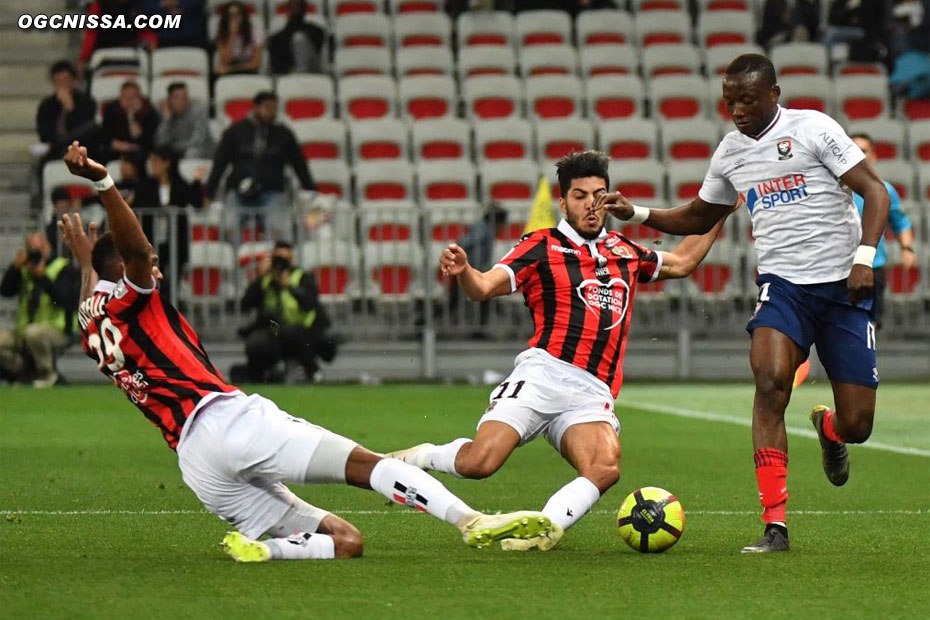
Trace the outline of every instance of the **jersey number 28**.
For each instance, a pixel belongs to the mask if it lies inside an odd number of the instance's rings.
[[[88,345],[96,352],[99,366],[102,370],[105,365],[112,373],[120,370],[124,366],[125,360],[123,353],[120,348],[120,343],[122,339],[122,334],[113,324],[110,318],[106,318],[99,324],[99,332],[88,335]]]

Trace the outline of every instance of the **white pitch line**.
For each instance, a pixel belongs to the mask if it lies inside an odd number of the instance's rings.
[[[731,415],[667,406],[653,403],[629,401],[621,402],[623,406],[667,415],[718,422],[750,427],[752,423],[751,419]],[[856,444],[857,447],[901,454],[926,457],[930,457],[930,450],[884,443],[870,440],[863,444]],[[816,432],[809,428],[790,426],[786,426],[786,431],[788,435],[800,436],[810,438],[817,438]]]
[[[19,516],[173,516],[212,515],[204,510],[122,510],[91,509],[87,510],[0,510],[0,518]],[[926,509],[872,510],[789,510],[787,514],[803,516],[818,516],[827,515],[850,516],[893,515],[930,515],[930,508]],[[391,510],[331,510],[336,515],[369,515],[392,516],[419,515],[419,511],[398,508]],[[741,510],[687,510],[687,515],[704,516],[746,516],[757,515],[759,511]],[[589,513],[599,515],[613,515],[617,512],[610,510],[596,510]]]

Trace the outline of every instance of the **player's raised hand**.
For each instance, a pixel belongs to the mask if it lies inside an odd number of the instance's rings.
[[[64,157],[64,160],[70,172],[75,175],[94,181],[98,181],[104,179],[108,173],[106,167],[92,159],[88,157],[87,151],[86,147],[80,145],[79,141],[73,141]]]
[[[596,212],[602,209],[606,209],[611,216],[624,221],[630,219],[634,213],[633,204],[621,192],[604,192],[596,197],[592,208]]]
[[[63,214],[58,226],[64,244],[69,248],[82,269],[92,268],[91,255],[93,247],[97,240],[97,223],[91,222],[89,226],[89,234],[85,233],[80,214],[76,213],[72,217],[67,214]]]
[[[450,276],[454,277],[460,275],[465,269],[468,263],[467,258],[467,252],[455,243],[452,243],[443,251],[440,257],[440,267],[443,276]]]
[[[861,264],[854,264],[848,278],[848,291],[850,300],[855,303],[868,299],[873,296],[874,286],[874,272],[872,268]]]

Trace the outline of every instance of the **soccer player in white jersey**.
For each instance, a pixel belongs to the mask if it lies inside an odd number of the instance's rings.
[[[752,430],[755,466],[766,532],[758,542],[742,549],[747,553],[786,551],[790,547],[786,522],[788,446],[783,415],[791,395],[793,375],[814,344],[833,387],[835,409],[816,406],[810,416],[821,442],[824,470],[832,485],[844,485],[850,471],[845,443],[864,443],[871,433],[879,377],[875,360],[875,331],[871,308],[875,249],[888,217],[889,197],[882,181],[860,150],[833,119],[817,111],[784,109],[777,104],[780,92],[772,62],[763,55],[744,54],[732,61],[723,80],[723,97],[737,130],[726,134],[714,154],[698,197],[685,205],[670,210],[651,210],[633,205],[618,192],[600,197],[598,205],[620,219],[646,224],[658,230],[679,235],[707,232],[739,199],[750,210],[758,260],[759,299],[747,329],[751,335],[750,363],[756,381]],[[852,200],[850,188],[865,199],[861,222]]]

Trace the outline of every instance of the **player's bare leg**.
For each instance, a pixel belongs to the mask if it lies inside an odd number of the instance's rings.
[[[763,510],[762,519],[766,526],[765,535],[756,544],[743,548],[744,553],[787,551],[789,546],[786,523],[787,483],[787,438],[784,421],[784,414],[790,399],[795,372],[804,358],[804,353],[787,335],[768,327],[761,327],[753,330],[750,354],[750,364],[754,375],[756,388],[754,397],[752,431],[757,481]]]
[[[423,469],[438,471],[465,478],[478,479],[486,478],[496,472],[507,460],[520,441],[519,433],[506,423],[490,420],[481,424],[474,439],[460,438],[446,444],[437,445],[426,443],[404,450],[393,452],[386,455]]]
[[[875,410],[876,390],[872,387],[846,383],[832,383],[836,411],[824,405],[817,406],[812,410],[810,418],[821,442],[823,467],[828,480],[836,486],[842,486],[849,479],[849,461],[845,443],[861,443],[867,440],[871,433]]]

